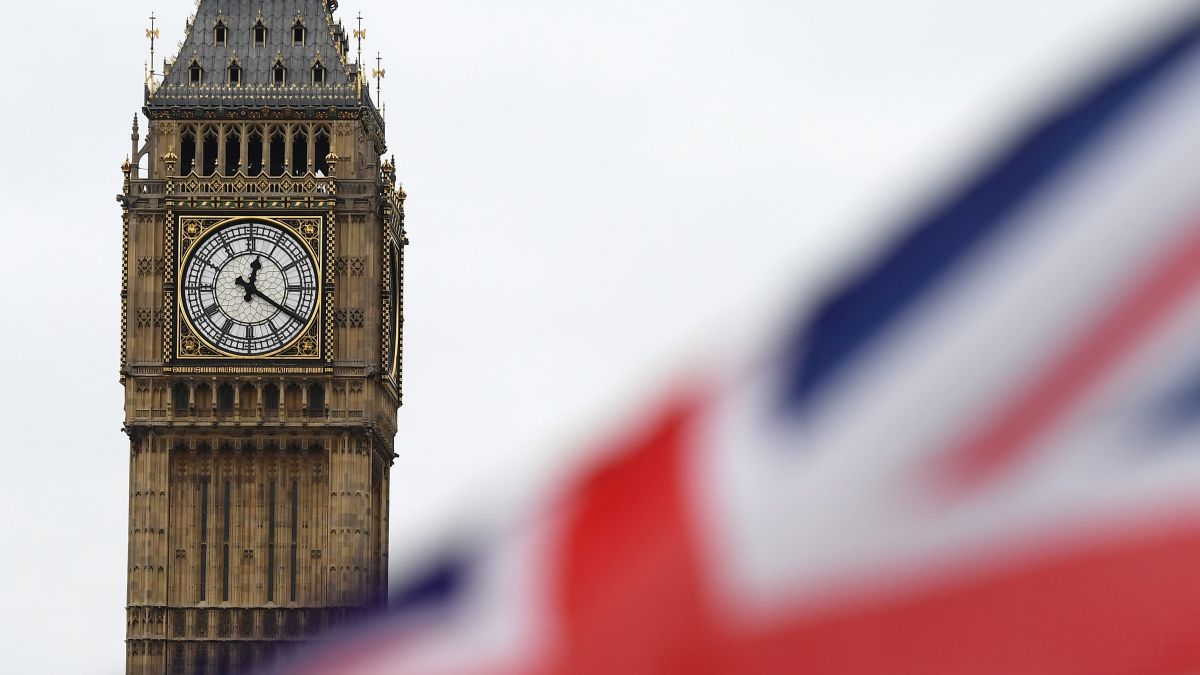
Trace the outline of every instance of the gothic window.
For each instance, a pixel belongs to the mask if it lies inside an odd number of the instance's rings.
[[[223,46],[227,45],[228,29],[223,19],[218,21],[214,29],[214,44],[217,46]]]
[[[284,175],[286,171],[286,141],[282,129],[276,127],[271,136],[269,149],[270,153],[269,161],[270,175],[274,177],[279,177]]]
[[[219,140],[217,132],[215,128],[209,128],[204,134],[203,139],[201,176],[211,176],[216,174],[217,170],[217,165],[219,144]]]
[[[301,21],[298,18],[293,28],[293,46],[302,46],[305,44],[306,30]]]
[[[322,63],[318,60],[312,67],[312,85],[324,85],[326,78],[326,70]]]
[[[231,86],[239,86],[241,82],[242,69],[236,60],[228,66],[228,84]]]
[[[299,415],[302,411],[302,392],[299,386],[292,384],[286,388],[284,399],[284,403],[286,410],[289,415]]]
[[[294,131],[292,142],[292,175],[301,176],[307,172],[308,144],[308,132],[303,128],[299,128]]]
[[[275,63],[272,69],[273,84],[276,86],[284,86],[286,83],[286,78],[287,70],[282,61],[278,59]]]
[[[193,172],[195,165],[196,153],[197,145],[195,132],[189,127],[181,136],[180,161],[180,176],[186,176]]]
[[[320,384],[314,384],[309,387],[308,409],[310,414],[317,415],[323,414],[325,409],[325,392],[324,387]]]
[[[240,409],[243,415],[251,415],[256,411],[257,403],[257,389],[252,385],[247,383],[241,387],[239,394],[240,404]]]
[[[260,128],[254,128],[249,134],[247,146],[247,176],[257,176],[261,174],[263,170],[263,134]]]
[[[328,176],[329,172],[329,168],[327,158],[331,151],[330,132],[328,127],[321,126],[317,129],[315,143],[315,169],[318,175]]]
[[[175,412],[182,412],[188,410],[189,400],[189,390],[187,385],[183,383],[175,384],[172,395]]]
[[[194,60],[189,68],[189,83],[196,85],[201,84],[203,81],[204,70],[196,60]]]
[[[199,414],[207,414],[211,407],[211,388],[206,384],[199,384],[194,391],[194,405]]]
[[[234,391],[232,386],[228,384],[222,384],[218,387],[217,394],[218,410],[226,412],[233,410],[234,406]]]
[[[239,171],[242,158],[241,155],[241,133],[239,128],[235,126],[230,126],[226,128],[225,139],[225,160],[223,170],[225,176],[231,176],[235,174]]]
[[[240,611],[239,622],[239,632],[242,638],[248,638],[253,635],[254,621],[253,611],[249,609],[244,609]]]
[[[258,19],[255,24],[252,30],[253,34],[253,41],[256,46],[262,46],[266,44],[268,31],[262,19]]]
[[[280,401],[280,394],[278,386],[274,384],[269,384],[264,387],[264,408],[269,411],[274,411],[278,410]]]

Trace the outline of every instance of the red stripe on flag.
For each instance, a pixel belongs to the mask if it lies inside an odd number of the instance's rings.
[[[562,659],[550,672],[580,674],[717,673],[709,646],[718,647],[712,612],[702,592],[704,586],[694,544],[693,521],[685,503],[681,471],[682,457],[693,448],[695,401],[674,405],[638,437],[620,446],[624,451],[598,471],[591,474],[575,494],[575,508],[564,537],[560,611],[563,624]]]
[[[1058,419],[1179,305],[1184,301],[1200,282],[1200,227],[1196,227],[1164,256],[1128,294],[1121,298],[1054,363],[1006,405],[998,415],[950,453],[942,469],[950,492],[966,491],[991,478],[1020,459],[1029,450],[1033,440],[1048,429]]]
[[[933,675],[1050,675],[1084,673],[1091,675],[1167,675],[1200,671],[1200,519],[1193,519],[1172,531],[1145,532],[1046,559],[965,583],[950,585],[904,599],[837,615],[826,615],[774,628],[739,640],[733,673],[910,674]]]
[[[555,657],[537,675],[609,674],[636,675],[788,675],[799,672],[826,675],[962,675],[1056,675],[1060,674],[1167,675],[1200,670],[1200,515],[1131,532],[1029,558],[1025,562],[858,604],[852,609],[824,609],[815,613],[802,606],[769,625],[750,626],[720,612],[707,595],[693,513],[688,510],[682,476],[693,442],[695,407],[684,405],[672,409],[661,421],[626,448],[630,451],[586,482],[564,543],[564,572],[559,587],[565,637]],[[780,536],[788,536],[786,523],[780,523]]]

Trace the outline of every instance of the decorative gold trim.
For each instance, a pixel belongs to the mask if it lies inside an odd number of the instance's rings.
[[[322,332],[318,325],[323,313],[324,264],[325,260],[322,232],[325,225],[323,216],[269,216],[248,214],[229,217],[180,215],[178,230],[181,251],[176,267],[175,313],[179,321],[176,333],[174,359],[179,360],[198,360],[221,359],[252,360],[271,359],[318,360],[323,358]],[[275,351],[256,355],[244,355],[231,353],[211,344],[195,328],[183,307],[182,298],[183,272],[197,245],[214,231],[250,220],[270,223],[294,235],[314,261],[318,291],[313,314],[303,329],[287,344]]]

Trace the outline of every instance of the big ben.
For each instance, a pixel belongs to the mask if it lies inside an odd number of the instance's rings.
[[[386,153],[385,125],[352,44],[363,37],[361,29],[349,33],[334,17],[337,0],[200,0],[179,51],[144,89],[145,136],[135,118],[121,196],[123,225],[121,378],[125,388],[125,428],[130,444],[126,673],[236,673],[265,665],[291,646],[310,641],[385,604],[387,589],[389,484],[402,382],[404,195]]]

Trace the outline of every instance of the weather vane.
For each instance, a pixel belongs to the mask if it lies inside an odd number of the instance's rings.
[[[382,59],[381,54],[377,51],[377,63],[376,68],[372,70],[372,76],[377,80],[377,103],[381,103],[381,83],[386,74],[386,70],[382,68],[381,63]]]
[[[155,72],[154,68],[155,60],[155,49],[156,39],[160,37],[160,31],[156,27],[156,15],[152,12],[150,19],[151,24],[150,28],[146,30],[146,36],[150,41],[149,89],[151,94],[154,94],[155,78]]]
[[[362,41],[367,37],[367,32],[362,26],[363,17],[360,11],[357,17],[357,28],[353,31],[353,35],[356,39],[357,43],[357,58],[356,62],[358,71],[357,84],[359,95],[361,99],[361,90],[363,81],[362,62]]]

